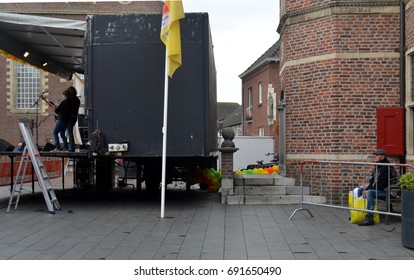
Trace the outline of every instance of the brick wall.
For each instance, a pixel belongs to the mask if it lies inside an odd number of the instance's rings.
[[[280,26],[282,47],[281,52],[281,78],[287,106],[286,110],[287,134],[286,145],[288,175],[298,175],[299,162],[309,159],[335,159],[355,161],[368,160],[368,156],[376,147],[376,107],[384,107],[399,106],[399,25],[398,0],[395,5],[370,5],[365,0],[364,9],[360,9],[362,1],[348,1],[348,5],[340,11],[324,5],[339,3],[335,1],[301,1],[286,1],[286,13],[303,9],[303,14],[298,13],[286,20],[286,25]],[[316,7],[311,16],[305,11]]]
[[[10,125],[10,120],[8,115],[3,113],[8,111],[7,110],[7,101],[6,103],[7,97],[7,75],[6,77],[7,70],[7,66],[4,58],[0,57],[0,101],[1,99],[0,106],[0,115],[1,113],[0,122],[0,138],[1,138],[13,144],[17,141],[17,139],[9,137],[7,137],[9,133]],[[13,140],[13,142],[10,141]]]
[[[285,8],[287,12],[290,11],[288,12],[300,11],[306,9],[318,7],[328,3],[336,2],[335,1],[329,0],[316,0],[318,1],[312,0],[280,0],[285,2]]]
[[[119,14],[142,13],[161,13],[162,11],[163,1],[131,1],[127,4],[123,4],[119,1],[107,2],[71,2],[55,1],[57,2],[39,2],[37,3],[0,3],[0,10],[3,12],[13,12],[39,14],[61,14],[76,15],[83,14],[81,15],[90,14]]]
[[[335,52],[348,53],[385,52],[395,52],[399,42],[399,15],[378,15],[361,14],[357,15],[337,15],[308,22],[299,23],[287,28],[284,32],[283,37],[283,51],[282,64],[289,61],[328,54]]]

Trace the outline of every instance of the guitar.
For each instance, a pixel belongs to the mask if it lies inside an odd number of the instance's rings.
[[[42,94],[41,93],[40,98],[43,100],[49,105],[54,108],[55,108],[59,107],[52,101],[47,98]]]

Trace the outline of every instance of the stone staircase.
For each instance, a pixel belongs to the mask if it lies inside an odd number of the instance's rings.
[[[229,191],[222,187],[222,203],[229,204],[247,204],[251,205],[268,204],[298,204],[301,200],[301,187],[297,186],[294,178],[288,178],[278,175],[239,175],[235,174],[233,182],[233,189]],[[319,196],[310,196],[310,187],[303,187],[303,200],[305,201],[319,203],[326,203],[326,198]]]

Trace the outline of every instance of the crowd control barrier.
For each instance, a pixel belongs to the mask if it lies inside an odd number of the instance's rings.
[[[289,218],[290,221],[298,211],[307,211],[312,218],[313,216],[309,209],[305,208],[305,205],[311,205],[349,210],[355,210],[386,215],[388,224],[388,216],[394,216],[401,217],[401,213],[392,212],[391,195],[391,191],[395,189],[399,189],[399,177],[406,171],[414,171],[414,166],[409,164],[379,163],[355,162],[329,161],[302,161],[300,168],[301,199],[299,208],[295,209]],[[395,183],[388,179],[387,196],[385,200],[386,206],[386,211],[374,210],[363,210],[349,207],[348,202],[349,191],[361,186],[365,183],[372,170],[378,172],[378,166],[388,166],[389,176],[393,165],[398,177]],[[304,188],[310,188],[311,197],[305,199],[304,192]]]

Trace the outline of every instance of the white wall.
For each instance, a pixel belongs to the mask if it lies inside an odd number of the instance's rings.
[[[233,141],[235,143],[235,147],[239,149],[238,151],[234,153],[234,171],[242,168],[246,168],[250,164],[255,164],[259,160],[263,160],[264,163],[270,162],[273,156],[266,156],[265,154],[274,152],[274,138],[270,136],[261,137],[257,136],[236,136]],[[221,136],[219,142],[219,148],[224,140]],[[219,152],[219,167],[220,169],[221,154]]]

